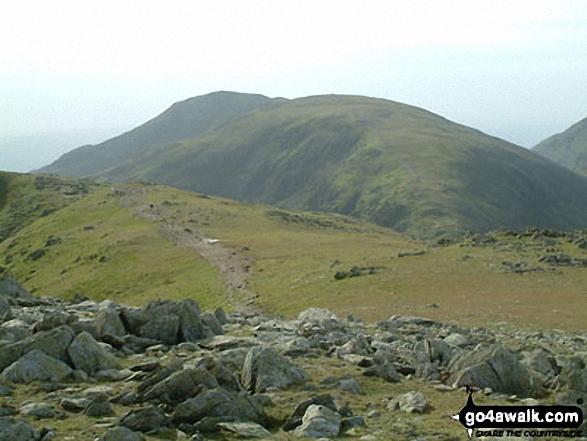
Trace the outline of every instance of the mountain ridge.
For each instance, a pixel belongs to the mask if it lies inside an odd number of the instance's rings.
[[[243,94],[235,92],[221,91],[190,98],[175,103],[162,113],[136,128],[98,144],[82,146],[63,155],[51,164],[34,171],[36,173],[60,174],[76,177],[86,177],[115,166],[134,157],[152,146],[200,136],[219,127],[232,119],[237,119],[247,113],[263,106],[276,105],[283,102],[283,98],[269,98],[259,94]]]
[[[140,153],[116,166],[93,173],[94,177],[115,181],[152,181],[188,190],[252,202],[271,204],[297,210],[340,213],[360,218],[419,237],[449,234],[466,230],[489,230],[501,227],[520,229],[530,225],[568,230],[587,225],[587,210],[580,201],[587,190],[587,181],[559,166],[523,148],[451,121],[430,111],[388,100],[351,95],[319,95],[291,100],[280,100],[272,105],[258,107],[190,139],[172,140],[142,149]]]
[[[532,151],[545,157],[580,174],[587,175],[587,118],[584,118],[564,131],[547,138],[536,145],[532,147]]]

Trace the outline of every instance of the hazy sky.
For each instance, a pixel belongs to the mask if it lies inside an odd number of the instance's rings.
[[[355,94],[386,98],[422,107],[449,119],[528,147],[587,116],[587,0],[440,0],[332,1],[312,0],[268,1],[236,0],[184,1],[0,0],[0,169],[25,171],[46,164],[65,151],[85,143],[95,143],[140,124],[160,113],[176,101],[222,89],[291,98],[326,93]]]

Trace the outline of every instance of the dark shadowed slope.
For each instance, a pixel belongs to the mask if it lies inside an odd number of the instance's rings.
[[[535,152],[576,172],[587,175],[587,117],[561,133],[554,135],[542,141],[531,149]]]
[[[419,236],[426,236],[470,229],[485,230],[501,227],[522,228],[528,225],[568,229],[587,225],[587,207],[583,202],[587,189],[586,180],[555,164],[522,148],[464,126],[458,125],[425,110],[386,100],[352,96],[319,96],[293,100],[271,109],[260,110],[199,138],[153,148],[129,162],[102,174],[104,178],[115,180],[146,180],[159,182],[185,189],[243,200],[275,204],[296,209],[344,213]]]
[[[155,118],[128,132],[97,145],[87,145],[67,153],[51,164],[38,170],[39,173],[52,173],[70,176],[83,177],[98,173],[119,165],[135,157],[154,145],[198,137],[216,129],[226,122],[240,117],[254,110],[268,106],[278,105],[285,99],[271,99],[261,95],[245,94],[230,92],[216,92],[207,95],[195,97],[174,104],[167,110]]]

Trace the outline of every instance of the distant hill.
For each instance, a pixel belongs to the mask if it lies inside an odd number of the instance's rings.
[[[149,148],[155,145],[198,137],[212,131],[228,121],[238,118],[254,110],[284,102],[281,98],[271,99],[261,95],[226,92],[216,92],[207,95],[191,98],[174,104],[163,113],[142,125],[121,135],[96,145],[86,145],[65,154],[51,164],[34,171],[38,173],[51,173],[77,177],[83,177],[98,173],[130,160]]]
[[[583,175],[587,175],[587,117],[572,126],[563,132],[552,136],[542,141],[531,149],[533,151],[555,162]]]
[[[205,130],[196,138],[174,142],[169,139],[157,146],[154,142],[134,149],[137,154],[127,161],[119,160],[117,167],[97,169],[93,164],[91,174],[112,181],[154,181],[181,188],[240,200],[273,204],[293,209],[340,213],[361,218],[420,237],[447,234],[464,230],[488,230],[500,227],[520,229],[532,225],[569,230],[587,225],[587,208],[582,200],[587,190],[587,181],[565,169],[522,148],[450,121],[422,109],[387,100],[355,96],[328,95],[281,101],[276,105],[260,105],[253,111],[227,121],[217,130]],[[70,169],[62,166],[60,173],[74,174],[94,163],[93,155],[80,149],[70,154],[77,159]],[[192,118],[180,113],[154,118],[161,132],[172,133],[164,128],[176,118]],[[120,137],[105,143],[93,151],[105,156],[117,156],[112,146]],[[151,123],[147,123],[131,132],[136,139],[151,139],[143,135]],[[268,104],[268,98],[254,98]],[[215,94],[206,97],[214,103]],[[43,170],[55,170],[53,165]]]

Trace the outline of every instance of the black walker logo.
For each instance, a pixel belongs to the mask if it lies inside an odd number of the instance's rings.
[[[457,414],[450,417],[460,422],[466,429],[470,440],[475,432],[475,436],[491,436],[495,437],[514,436],[549,437],[555,436],[564,437],[580,437],[581,433],[578,429],[583,421],[583,412],[578,406],[562,406],[558,405],[548,406],[543,405],[533,406],[477,406],[473,401],[472,390],[467,386],[468,398],[465,407]]]

